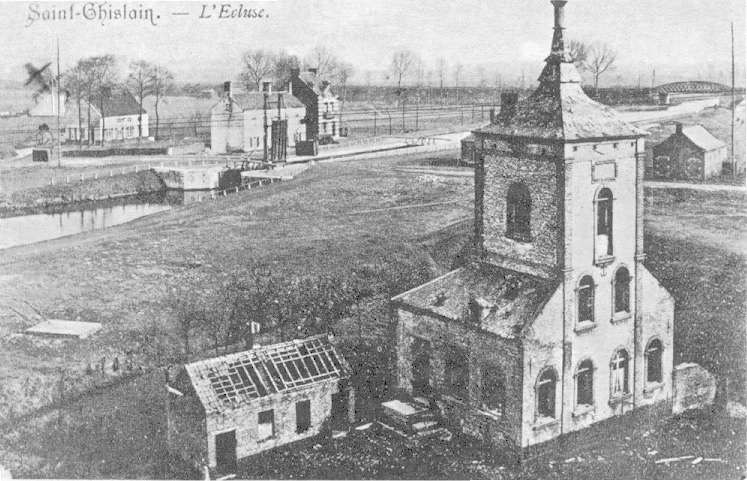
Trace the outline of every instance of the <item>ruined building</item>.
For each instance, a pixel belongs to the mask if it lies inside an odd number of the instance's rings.
[[[167,412],[168,427],[167,434],[169,451],[200,469],[207,467],[217,473],[235,473],[238,460],[269,449],[316,435],[325,427],[344,426],[354,415],[354,393],[348,382],[350,367],[328,338],[322,335],[300,340],[294,340],[186,364],[168,385]]]
[[[398,388],[422,403],[428,397],[441,411],[443,420],[454,428],[491,442],[527,447],[646,405],[670,406],[672,393],[673,299],[645,267],[643,216],[644,133],[618,118],[612,110],[589,99],[581,89],[581,78],[569,56],[564,38],[564,0],[553,0],[555,21],[551,50],[534,93],[519,102],[515,95],[504,95],[500,112],[490,124],[473,132],[475,139],[475,254],[469,264],[392,299],[398,318],[397,341]]]

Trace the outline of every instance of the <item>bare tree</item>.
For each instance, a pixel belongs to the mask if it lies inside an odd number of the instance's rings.
[[[353,65],[347,62],[339,61],[337,62],[335,76],[335,81],[341,90],[340,122],[340,126],[342,126],[342,120],[343,114],[347,93],[347,87],[349,78],[353,75],[354,70]]]
[[[276,58],[274,54],[266,50],[250,50],[244,53],[242,57],[243,67],[240,77],[241,80],[247,90],[260,90],[262,81],[272,74],[275,68],[275,62]]]
[[[82,108],[82,103],[86,96],[87,89],[86,76],[86,72],[82,67],[80,61],[75,66],[66,71],[63,75],[62,82],[64,88],[76,103],[78,115],[78,140],[79,146],[82,141],[82,127],[83,123]]]
[[[138,120],[138,139],[142,138],[142,117],[144,98],[151,93],[150,71],[155,67],[148,62],[140,60],[131,63],[129,74],[126,81],[127,87],[137,100],[139,105]]]
[[[80,75],[85,87],[85,95],[87,106],[87,130],[90,142],[93,132],[93,128],[91,120],[92,107],[98,99],[99,104],[99,108],[102,108],[105,90],[110,88],[115,82],[116,78],[116,61],[113,55],[106,55],[91,57],[80,60],[76,66],[80,71]],[[105,112],[100,112],[102,119],[102,138],[104,129],[104,118]]]
[[[417,56],[411,50],[401,50],[394,53],[392,58],[391,69],[397,83],[397,91],[401,96],[401,88],[403,80],[405,79],[417,62]]]
[[[454,67],[454,83],[456,90],[456,97],[457,105],[459,102],[459,96],[460,79],[463,69],[463,65],[459,63],[457,63]]]
[[[446,79],[448,67],[445,58],[439,58],[436,65],[436,72],[439,80],[439,84],[440,94],[443,98],[443,94],[444,84]]]
[[[570,40],[568,47],[568,52],[572,61],[579,70],[584,71],[587,67],[586,63],[588,59],[589,51],[589,45],[583,42],[576,40]]]
[[[154,98],[154,111],[156,118],[154,137],[158,138],[159,130],[159,125],[160,121],[158,108],[160,100],[164,97],[173,86],[174,80],[173,74],[167,69],[158,65],[154,65],[149,72],[149,82],[150,90]]]
[[[300,67],[300,61],[297,56],[289,54],[284,51],[278,52],[273,60],[273,68],[272,72],[277,87],[281,89],[285,87],[285,83],[290,77],[291,69]]]
[[[323,78],[331,78],[335,76],[339,63],[339,61],[329,48],[323,45],[316,45],[307,56],[305,61],[306,65],[316,69],[319,76]]]
[[[594,84],[595,96],[598,96],[599,77],[606,72],[614,69],[614,62],[616,61],[617,53],[610,47],[606,44],[593,44],[589,49],[588,58],[586,65],[587,69],[592,75],[594,79]]]

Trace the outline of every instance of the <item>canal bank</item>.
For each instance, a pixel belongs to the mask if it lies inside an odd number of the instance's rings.
[[[83,208],[91,202],[163,192],[166,188],[160,177],[150,169],[138,172],[133,172],[83,180],[68,183],[51,185],[16,191],[6,195],[0,193],[0,218],[23,215],[48,213],[52,209],[63,206],[71,206]]]

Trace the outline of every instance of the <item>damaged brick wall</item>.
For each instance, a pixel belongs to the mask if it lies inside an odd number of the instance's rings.
[[[215,443],[216,434],[234,429],[236,433],[236,441],[237,459],[241,459],[259,452],[316,435],[330,416],[332,407],[331,395],[337,392],[338,384],[337,380],[315,385],[303,390],[266,396],[239,408],[207,416],[207,449],[210,468],[216,466]],[[299,434],[296,430],[296,402],[310,400],[311,422],[309,429]],[[266,439],[258,440],[258,413],[272,409],[274,413],[274,435]]]
[[[510,145],[503,141],[482,140],[482,148],[478,147],[478,152],[484,156],[484,185],[483,204],[481,208],[483,223],[484,247],[488,254],[488,258],[495,256],[529,266],[537,269],[543,273],[557,266],[557,249],[559,226],[559,207],[555,160],[555,147],[547,145],[519,144]],[[515,182],[520,182],[526,185],[531,196],[531,215],[530,219],[531,243],[520,242],[506,237],[506,196],[510,185]],[[518,270],[527,271],[527,267],[512,267]]]
[[[497,445],[502,445],[507,441],[519,446],[520,440],[522,381],[521,352],[518,344],[465,326],[457,322],[450,322],[400,309],[398,313],[397,371],[398,387],[408,393],[412,392],[412,368],[413,358],[412,343],[417,338],[431,343],[431,360],[430,385],[436,391],[446,424],[455,429]],[[469,378],[466,399],[458,399],[445,387],[445,354],[451,346],[463,349],[467,353]],[[482,385],[483,371],[488,369],[499,369],[502,373],[505,385],[503,413],[490,412],[482,407]]]

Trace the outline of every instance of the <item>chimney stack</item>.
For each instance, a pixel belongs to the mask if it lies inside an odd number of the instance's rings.
[[[315,75],[317,74],[318,70],[317,68],[308,68],[308,72],[309,72]]]
[[[269,81],[263,81],[262,84],[262,92],[267,95],[271,95],[272,91],[272,83]]]
[[[490,108],[489,113],[490,124],[495,124],[496,122],[496,112],[495,108]]]
[[[516,106],[518,102],[518,93],[512,92],[508,93],[501,93],[501,108],[499,116],[499,120],[507,120],[513,117],[516,110]]]
[[[681,122],[675,122],[676,130],[676,134],[682,134],[683,130],[683,123]]]
[[[232,83],[231,81],[225,81],[223,86],[224,88],[224,92],[225,96],[230,97],[232,93],[231,89]]]
[[[565,59],[566,55],[566,51],[563,32],[565,28],[564,25],[564,8],[567,3],[567,0],[550,0],[554,7],[554,31],[551,49],[551,55]]]

